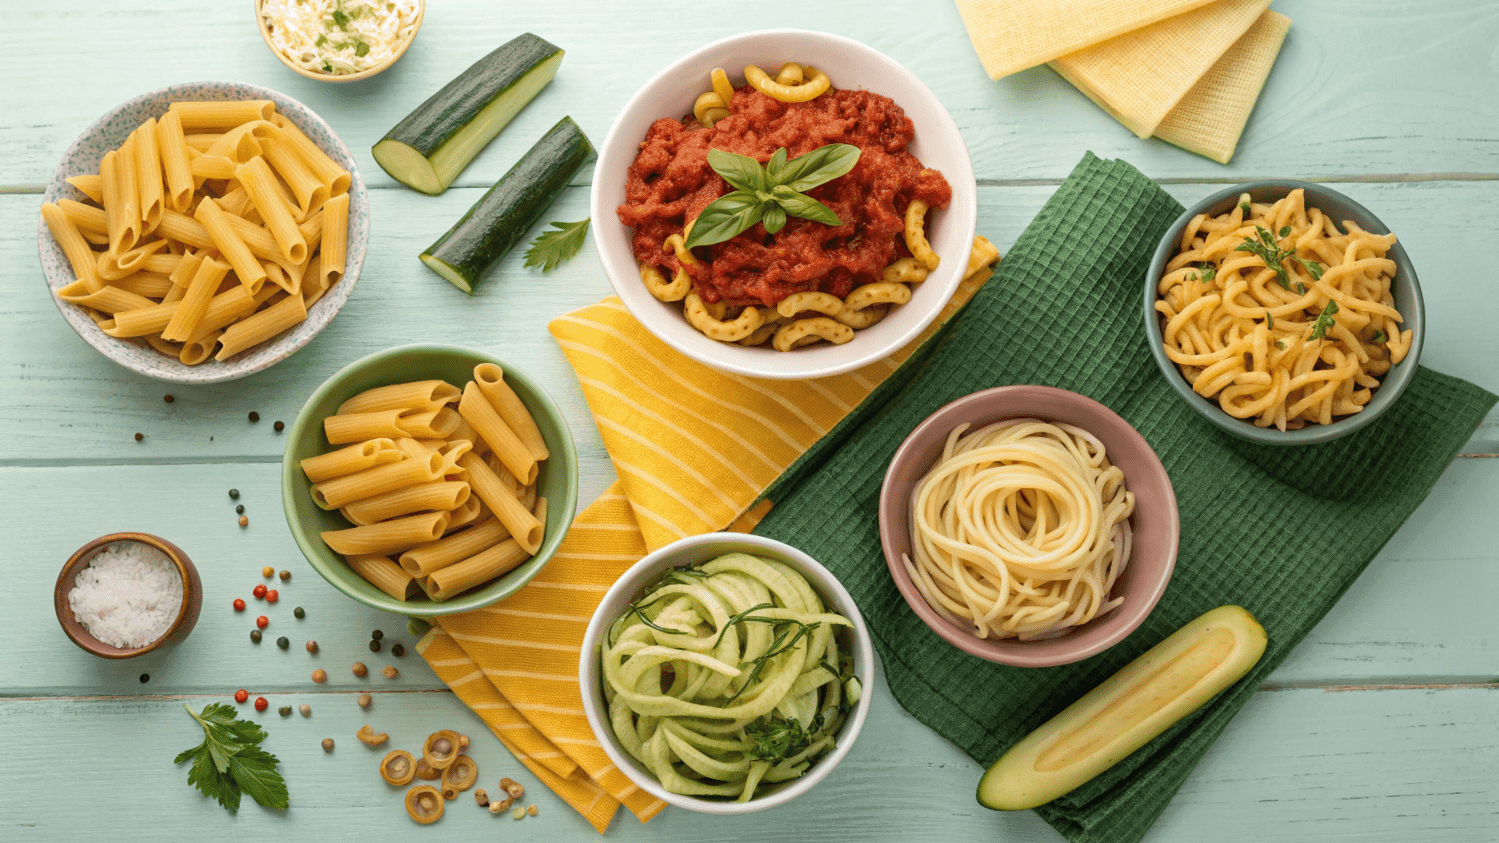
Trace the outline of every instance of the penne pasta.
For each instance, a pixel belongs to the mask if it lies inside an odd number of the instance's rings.
[[[465,386],[459,405],[459,412],[475,429],[479,435],[510,472],[524,484],[535,481],[538,471],[537,462],[488,401],[476,383],[471,382]]]
[[[513,539],[508,539],[475,555],[439,569],[426,578],[423,588],[429,598],[434,601],[446,600],[475,586],[487,582],[512,570],[533,555]]]
[[[96,203],[103,204],[102,180],[101,174],[84,174],[70,177],[64,180],[70,185],[84,194],[87,198]]]
[[[181,304],[180,300],[157,303],[148,302],[147,306],[114,314],[115,327],[105,330],[108,335],[120,338],[139,337],[163,331]],[[254,299],[242,288],[237,285],[227,291],[214,296],[198,326],[198,331],[208,331],[223,327],[254,307]],[[179,291],[186,288],[173,286]]]
[[[403,455],[390,438],[375,438],[351,445],[345,448],[301,460],[299,465],[307,479],[314,484],[360,471],[368,468],[402,459]]]
[[[412,548],[420,544],[438,539],[445,530],[449,517],[448,512],[428,512],[389,520],[367,526],[358,526],[341,530],[323,531],[320,537],[336,552],[347,555],[378,555],[385,556]]]
[[[327,199],[322,208],[322,231],[321,240],[322,256],[321,273],[326,285],[331,286],[341,278],[345,270],[348,208],[349,198],[347,192]]]
[[[214,199],[205,197],[199,204],[194,217],[207,231],[215,247],[230,264],[242,284],[249,288],[257,281],[263,282],[268,276],[243,240],[228,221],[229,215],[221,210]]]
[[[399,560],[401,567],[416,576],[428,576],[433,572],[492,547],[509,538],[509,531],[497,520],[492,518],[482,523],[432,542],[415,547],[401,554]]]
[[[137,235],[137,222],[134,218],[133,197],[127,202],[125,192],[127,185],[122,181],[119,152],[111,151],[106,153],[101,161],[101,170],[103,202],[106,213],[110,248],[117,253],[133,246]]]
[[[345,401],[338,409],[338,414],[369,412],[394,409],[416,409],[427,410],[456,401],[462,396],[458,388],[442,380],[421,381],[389,385],[366,390]]]
[[[108,314],[112,314],[152,306],[151,300],[112,286],[103,286],[94,291],[88,291],[83,282],[75,281],[57,291],[57,296],[65,301]]]
[[[408,436],[426,439],[446,439],[456,430],[460,415],[445,405],[436,410],[426,411],[406,411],[396,422],[398,427]]]
[[[459,458],[457,463],[466,473],[474,494],[478,495],[495,516],[527,551],[533,553],[539,548],[544,532],[543,525],[532,513],[522,506],[516,496],[504,486],[498,476],[475,455],[468,453]]]
[[[262,158],[257,157],[237,166],[234,174],[260,214],[278,246],[280,255],[293,264],[300,264],[306,261],[309,255],[308,247],[293,217],[292,211],[283,200],[274,174]],[[342,203],[345,216],[347,212],[347,193]],[[325,267],[328,255],[325,247]],[[325,210],[325,226],[328,218]],[[342,265],[342,254],[338,263]]]
[[[450,513],[470,499],[471,491],[467,482],[443,480],[401,488],[355,502],[342,509],[342,513],[355,525],[366,526],[397,517],[430,510]]]
[[[166,187],[166,201],[170,208],[178,212],[185,212],[191,205],[194,189],[180,113],[170,110],[156,123],[157,145]]]
[[[406,486],[438,480],[442,475],[444,460],[439,453],[429,453],[425,459],[406,459],[374,467],[314,484],[311,491],[314,501],[322,508],[328,510],[339,509],[355,501]]]
[[[174,102],[169,107],[169,113],[177,112],[183,132],[197,132],[205,130],[221,131],[233,128],[247,122],[271,120],[276,115],[274,102],[267,100],[246,100],[240,101],[205,102]]]
[[[541,462],[549,457],[549,452],[537,425],[519,398],[504,380],[503,371],[499,366],[491,363],[485,363],[474,367],[474,381],[511,431],[516,435],[534,459]]]
[[[41,206],[42,218],[66,256],[78,282],[82,283],[88,291],[97,291],[104,285],[96,270],[94,253],[68,215],[56,204],[46,203]]]
[[[306,308],[301,296],[292,295],[237,322],[225,330],[220,337],[220,348],[214,358],[222,361],[271,338],[306,319]]]
[[[275,129],[279,129],[282,134],[278,135],[264,127],[260,131],[269,137],[283,137],[289,140],[309,170],[321,181],[329,187],[331,197],[348,192],[351,181],[351,175],[330,158],[291,121],[282,114],[276,113],[270,119]]]
[[[161,333],[163,340],[185,342],[192,337],[202,319],[206,314],[211,299],[229,270],[229,266],[210,257],[201,262],[176,308],[171,319]]]
[[[477,523],[489,517],[489,513],[477,496],[471,494],[464,502],[450,511],[450,520],[448,526],[448,535],[452,534],[455,530],[473,523]]]
[[[296,153],[291,141],[283,137],[268,137],[263,143],[266,158],[275,171],[291,190],[297,201],[301,217],[305,219],[322,206],[329,199],[329,187],[319,180]]]
[[[162,169],[157,140],[156,123],[155,118],[148,118],[146,122],[136,130],[136,154],[135,159],[140,212],[144,231],[153,231],[159,224],[164,206]]]
[[[398,600],[407,601],[422,595],[422,589],[412,576],[386,556],[374,555],[354,555],[345,560],[354,571],[377,588]]]
[[[416,412],[412,410],[386,410],[364,413],[338,414],[326,417],[324,421],[325,436],[329,444],[343,444],[376,438],[400,439],[409,436],[398,423],[402,415]]]

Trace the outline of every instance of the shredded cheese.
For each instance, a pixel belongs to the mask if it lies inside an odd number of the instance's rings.
[[[335,75],[347,75],[367,70],[389,60],[414,33],[421,10],[421,0],[262,0],[258,11],[266,25],[272,46],[291,62],[307,70]]]

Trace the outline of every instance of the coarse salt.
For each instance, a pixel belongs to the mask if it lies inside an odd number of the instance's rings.
[[[183,604],[183,583],[176,566],[167,555],[155,547],[135,541],[121,541],[106,545],[77,576],[67,598],[76,619],[95,639],[112,646],[133,649],[152,643],[165,635],[177,616]]]

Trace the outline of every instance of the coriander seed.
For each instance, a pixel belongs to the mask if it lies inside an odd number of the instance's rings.
[[[310,717],[311,712],[311,708],[309,704],[301,704],[299,707],[299,711],[303,717]]]
[[[334,740],[331,738],[326,738],[322,740],[321,744],[323,751],[331,753],[334,749]]]
[[[352,666],[352,671],[355,676],[360,677],[366,676],[367,672],[367,668],[365,664],[361,662],[355,662]]]
[[[362,708],[368,708],[372,703],[372,699],[371,695],[366,693],[359,696],[357,701],[359,706]]]
[[[388,665],[382,669],[382,675],[388,679],[394,679],[400,674],[397,668],[391,665]]]
[[[267,579],[271,578],[274,574],[274,568],[269,566],[262,567],[262,576]]]
[[[281,581],[286,582],[291,579],[291,572],[288,570],[281,570],[278,576]]]
[[[317,683],[321,683],[325,682],[327,677],[326,671],[320,668],[313,671],[311,679]]]
[[[319,646],[315,640],[308,640],[306,643],[306,648],[307,652],[315,654],[319,651]]]

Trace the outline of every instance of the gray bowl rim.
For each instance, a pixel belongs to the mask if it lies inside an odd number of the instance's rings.
[[[1329,442],[1369,425],[1397,400],[1415,374],[1425,336],[1425,309],[1418,274],[1398,239],[1387,255],[1396,263],[1395,291],[1398,299],[1403,281],[1408,281],[1414,306],[1401,307],[1406,326],[1414,331],[1410,352],[1401,363],[1391,368],[1364,411],[1327,425],[1313,425],[1283,432],[1273,428],[1262,428],[1227,415],[1216,402],[1197,395],[1165,353],[1158,317],[1154,309],[1158,283],[1165,266],[1176,252],[1183,229],[1198,213],[1224,213],[1242,193],[1250,193],[1253,198],[1279,198],[1300,187],[1308,193],[1307,206],[1319,207],[1323,196],[1346,207],[1344,213],[1334,213],[1322,208],[1340,224],[1349,218],[1368,231],[1383,235],[1391,231],[1374,213],[1345,194],[1323,184],[1295,179],[1262,179],[1226,187],[1189,206],[1172,224],[1157,246],[1144,281],[1143,315],[1150,352],[1169,385],[1189,406],[1220,429],[1238,438],[1269,445],[1303,445]]]

